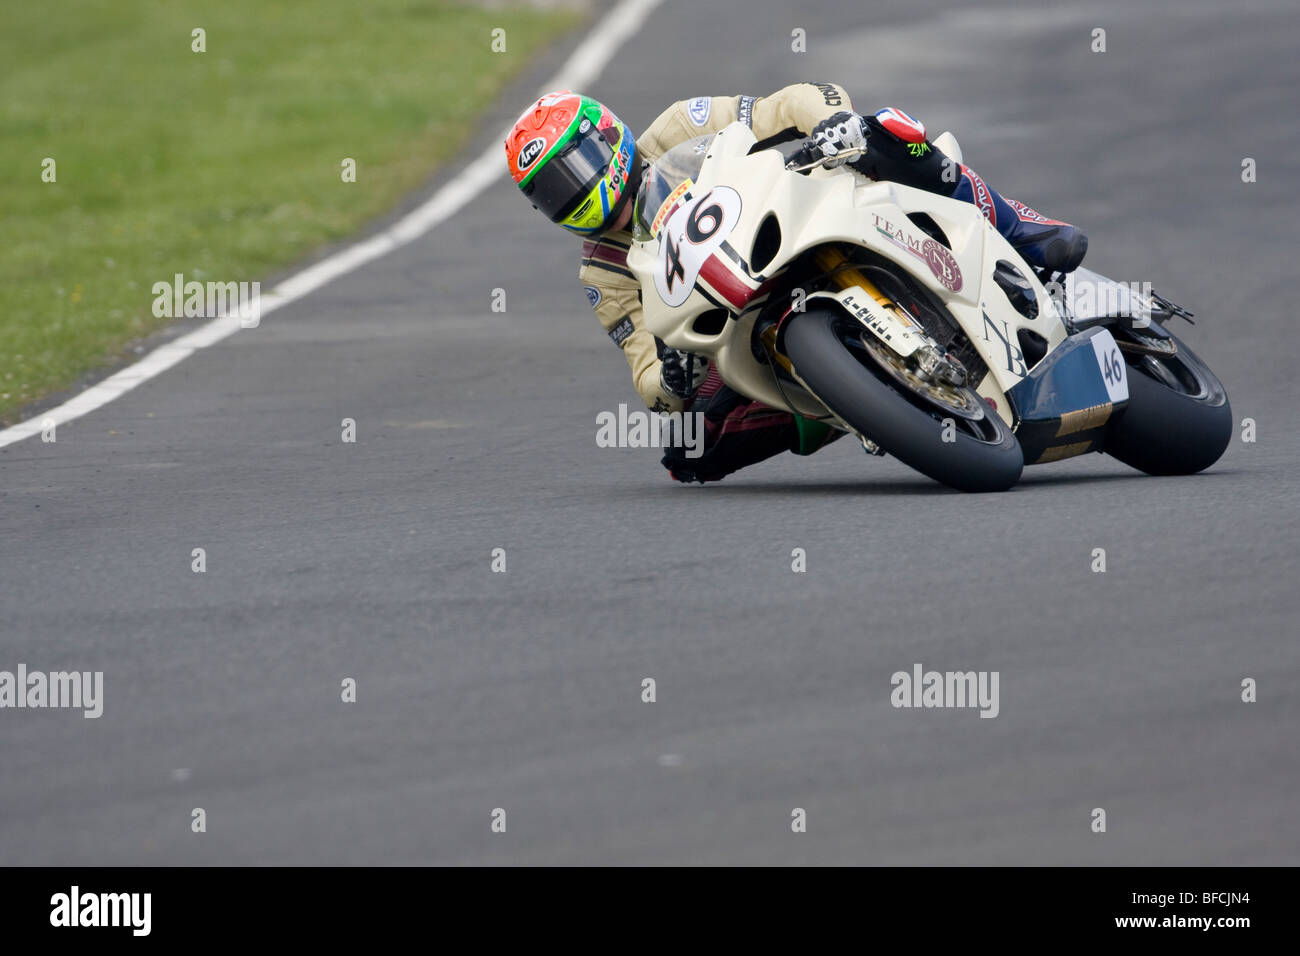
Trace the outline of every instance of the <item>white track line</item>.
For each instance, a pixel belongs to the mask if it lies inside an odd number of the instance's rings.
[[[291,276],[260,297],[260,311],[262,316],[307,295],[337,278],[414,241],[456,213],[503,174],[501,144],[508,130],[502,130],[484,152],[426,201],[383,232],[352,245]],[[92,412],[191,356],[199,350],[214,345],[242,328],[237,314],[217,317],[198,329],[151,351],[147,356],[40,415],[0,431],[0,448],[40,433],[49,424],[60,425]],[[592,29],[544,89],[581,88],[595,80],[620,47],[631,37],[661,0],[621,0]]]

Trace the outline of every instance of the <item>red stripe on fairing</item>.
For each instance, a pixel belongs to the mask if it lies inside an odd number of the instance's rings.
[[[715,253],[706,259],[700,270],[700,276],[736,309],[742,309],[756,293],[756,290],[750,287],[739,279]]]

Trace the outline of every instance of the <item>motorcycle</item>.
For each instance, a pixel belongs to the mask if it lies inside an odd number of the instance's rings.
[[[1025,467],[1101,450],[1150,475],[1194,474],[1218,461],[1230,438],[1233,420],[1225,391],[1211,370],[1164,325],[1192,314],[1150,290],[1131,288],[1082,268],[1066,277],[1034,270],[972,204],[894,183],[873,181],[845,165],[833,170],[801,153],[802,143],[757,150],[754,134],[739,121],[710,136],[681,143],[647,168],[637,195],[628,266],[641,283],[644,325],[669,347],[708,356],[726,384],[748,397],[856,435],[870,454],[891,454],[917,471],[955,489],[976,492],[1008,490]],[[934,141],[956,163],[962,151],[950,132]]]

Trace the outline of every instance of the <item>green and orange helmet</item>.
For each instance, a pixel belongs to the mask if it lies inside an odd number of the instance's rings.
[[[607,108],[594,99],[562,89],[542,96],[521,115],[504,142],[511,177],[534,206],[564,228],[581,235],[595,235],[605,231],[634,197],[639,183],[641,162],[632,131]]]

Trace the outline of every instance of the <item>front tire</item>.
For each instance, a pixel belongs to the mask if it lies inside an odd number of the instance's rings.
[[[840,419],[906,464],[933,479],[958,490],[972,492],[1004,491],[1018,482],[1023,466],[1023,456],[1012,430],[970,389],[959,390],[971,409],[970,418],[955,416],[890,375],[865,346],[851,346],[867,332],[859,324],[835,309],[813,308],[790,317],[783,332],[782,350],[807,388]],[[954,440],[943,440],[946,429]]]
[[[1121,461],[1152,476],[1192,475],[1211,466],[1222,456],[1231,438],[1233,425],[1231,409],[1223,386],[1206,364],[1172,334],[1165,341],[1172,341],[1177,349],[1170,357],[1128,354],[1129,402],[1108,428],[1104,451]],[[1153,340],[1131,330],[1123,334],[1140,345]]]

